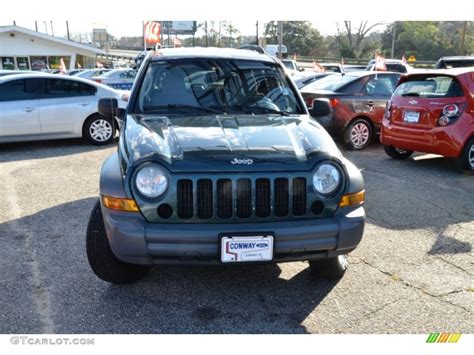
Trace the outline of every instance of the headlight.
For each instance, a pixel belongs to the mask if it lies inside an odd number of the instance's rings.
[[[155,165],[149,165],[144,167],[140,170],[136,176],[135,181],[136,186],[139,192],[146,197],[150,198],[154,198],[158,197],[163,194],[166,190],[168,186],[168,179],[163,170]]]
[[[328,195],[334,192],[340,186],[341,180],[341,174],[339,170],[333,165],[328,163],[324,163],[319,166],[313,176],[313,185],[317,192],[323,194]]]

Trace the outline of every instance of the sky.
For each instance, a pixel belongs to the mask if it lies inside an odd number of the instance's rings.
[[[107,20],[83,21],[79,19],[68,19],[70,33],[87,32],[91,33],[93,28],[106,28],[110,34],[116,37],[131,36],[142,36],[142,21],[129,21],[125,27],[123,21],[111,19]],[[67,32],[66,27],[66,20],[57,20],[53,21],[48,18],[37,18],[38,30],[41,32],[51,34],[51,21],[52,21],[54,36],[65,37]],[[231,21],[232,25],[238,29],[242,35],[255,35],[256,31],[256,20],[251,20],[238,19]],[[336,25],[337,21],[331,20],[319,21],[310,21],[314,27],[318,29],[321,34],[326,35],[335,34],[337,29]],[[35,30],[35,20],[24,19],[20,18],[15,20],[17,25]],[[264,21],[259,21],[259,34],[262,35],[264,30]],[[13,20],[6,22],[0,22],[0,25],[9,25],[13,24]],[[386,26],[379,26],[376,30],[382,31]],[[222,20],[226,20],[224,17]]]
[[[263,33],[263,23],[273,20],[309,20],[323,35],[336,34],[336,22],[342,23],[346,18],[356,23],[362,19],[373,23],[377,22],[388,23],[398,20],[472,20],[472,11],[462,11],[462,9],[472,9],[472,0],[450,0],[449,5],[435,6],[430,1],[396,0],[396,6],[383,7],[387,3],[380,0],[339,0],[335,2],[308,0],[295,0],[280,2],[273,0],[190,0],[162,1],[156,0],[112,1],[82,0],[78,3],[67,0],[52,2],[50,6],[44,6],[44,2],[33,0],[24,0],[16,2],[10,2],[0,12],[0,25],[11,25],[15,19],[18,26],[35,29],[35,19],[41,32],[45,32],[45,23],[48,31],[51,35],[51,21],[53,21],[53,28],[55,36],[65,36],[66,30],[65,21],[69,20],[70,32],[91,32],[94,27],[107,28],[108,32],[117,37],[126,36],[140,36],[142,32],[142,21],[151,19],[176,20],[227,20],[240,30],[242,35],[255,35],[255,22],[259,19],[260,27],[259,33]],[[380,26],[376,30],[381,32],[384,28]]]

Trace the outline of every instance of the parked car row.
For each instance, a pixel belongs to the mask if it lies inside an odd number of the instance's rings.
[[[362,71],[343,74],[332,74],[301,87],[300,91],[309,109],[310,114],[335,138],[342,138],[343,143],[350,149],[359,150],[368,146],[380,132],[381,142],[388,155],[396,159],[405,159],[411,156],[414,151],[438,154],[451,158],[455,158],[459,167],[463,170],[474,171],[474,67],[443,70],[436,70],[408,73]]]

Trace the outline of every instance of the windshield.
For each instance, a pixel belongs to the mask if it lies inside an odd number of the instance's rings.
[[[450,68],[469,67],[474,67],[474,59],[467,59],[463,60],[445,60],[444,63],[444,67],[442,64],[441,68],[446,68],[450,69]]]
[[[295,114],[304,114],[305,110],[301,106],[281,67],[273,63],[247,60],[215,59],[197,59],[187,58],[152,62],[147,69],[134,109],[134,113],[185,114],[203,115],[203,113],[274,113],[282,115]]]
[[[305,87],[305,90],[321,90],[336,91],[355,80],[359,79],[359,76],[347,75],[340,75],[334,74],[325,77],[317,81],[312,83]]]
[[[432,76],[420,77],[416,76],[416,77],[399,85],[394,93],[395,96],[409,97],[410,96],[416,97],[433,98],[460,97],[465,95],[464,94],[460,85],[455,78],[448,76]]]

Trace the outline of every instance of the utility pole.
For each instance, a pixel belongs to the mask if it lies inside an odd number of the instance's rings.
[[[160,38],[161,36],[160,45],[163,46],[164,46],[164,34],[163,29],[164,29],[163,27],[164,21],[160,21]]]
[[[467,26],[467,21],[464,21],[464,23],[461,36],[460,54],[460,55],[464,55],[465,37]]]
[[[257,20],[256,23],[256,45],[259,45],[259,25]]]
[[[205,25],[206,41],[206,47],[210,46],[209,45],[208,38],[208,25],[207,21],[205,21]]]
[[[35,20],[35,24],[36,32],[38,32],[38,25],[37,20]]]
[[[167,21],[168,26],[167,26],[168,42],[168,47],[172,46],[171,45],[171,37],[170,39],[171,32],[170,34],[171,21]]]
[[[15,27],[16,25],[16,21],[14,19],[13,24]]]
[[[67,39],[70,40],[70,34],[68,21],[66,21],[67,36]]]
[[[391,58],[395,58],[395,46],[396,30],[396,26],[397,22],[395,20],[393,24],[392,34],[392,38],[391,53]]]
[[[53,23],[54,22],[50,21],[51,31],[52,36],[54,36]]]
[[[282,59],[282,55],[283,37],[283,23],[282,21],[278,21],[278,58],[281,59]]]
[[[46,21],[43,21],[45,29],[45,33],[48,34],[47,25]]]

